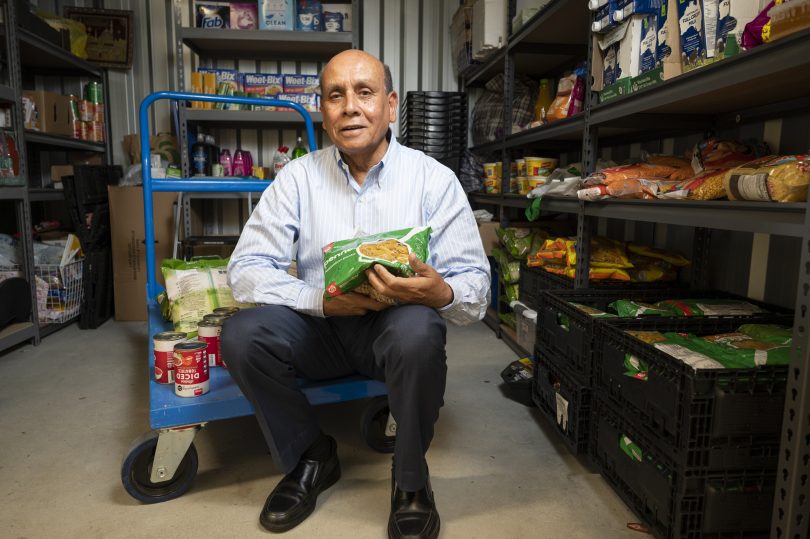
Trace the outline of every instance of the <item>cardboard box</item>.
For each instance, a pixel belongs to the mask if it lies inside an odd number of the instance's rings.
[[[505,0],[476,0],[473,6],[473,13],[471,34],[472,38],[472,49],[473,59],[482,60],[492,52],[506,44],[507,6]]]
[[[35,103],[37,109],[39,124],[39,131],[46,133],[67,136],[73,136],[74,132],[72,122],[75,116],[72,109],[72,100],[71,96],[65,96],[41,90],[23,90],[23,95]]]
[[[110,211],[114,287],[115,319],[119,321],[146,321],[146,273],[145,240],[143,208],[143,193],[141,187],[121,186],[108,186]],[[176,199],[176,193],[158,193],[153,194],[153,203],[155,226],[156,277],[159,283],[164,284],[159,265],[163,259],[171,257],[173,237],[173,204]]]
[[[180,164],[180,159],[179,148],[175,137],[168,133],[160,133],[149,138],[151,154],[158,154],[169,164]],[[129,134],[124,136],[122,144],[132,164],[140,164],[141,157],[140,138],[138,134]]]
[[[487,256],[492,256],[492,250],[500,245],[500,241],[496,233],[496,232],[500,227],[500,223],[496,221],[478,223],[478,227],[484,249]]]

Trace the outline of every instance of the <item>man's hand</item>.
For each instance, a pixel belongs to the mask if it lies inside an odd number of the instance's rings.
[[[418,259],[419,258],[413,252],[409,256],[409,264],[417,275],[409,278],[399,277],[392,274],[382,265],[376,264],[366,272],[370,284],[378,292],[399,301],[404,304],[420,304],[439,309],[447,305],[453,301],[453,293],[452,289],[435,269]]]
[[[336,316],[360,316],[365,314],[369,311],[379,311],[391,306],[388,304],[378,302],[364,295],[352,292],[329,298],[324,297],[323,306],[323,313],[325,317]]]

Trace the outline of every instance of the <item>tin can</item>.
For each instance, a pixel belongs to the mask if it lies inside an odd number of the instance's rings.
[[[105,116],[105,110],[103,104],[93,104],[93,121],[103,123]]]
[[[208,392],[210,387],[208,362],[206,355],[207,344],[202,341],[187,341],[175,345],[173,356],[175,376],[175,392],[178,397],[194,397],[202,395]]]
[[[241,310],[237,307],[221,307],[213,310],[213,315],[217,315],[232,316]]]
[[[78,125],[78,138],[85,140],[92,140],[92,127],[91,122],[78,121],[74,123],[74,138],[76,135],[76,125]]]
[[[79,103],[80,120],[84,121],[93,121],[94,117],[95,108],[95,104],[83,99]]]
[[[84,87],[84,99],[91,102],[96,104],[103,103],[103,84],[96,82],[87,82]]]
[[[227,315],[219,314],[207,314],[203,317],[203,321],[213,321],[218,323],[221,325],[228,317]]]
[[[199,322],[197,331],[199,339],[207,344],[206,353],[209,367],[222,366],[220,337],[222,328],[222,324],[212,320],[203,320]]]
[[[186,339],[187,334],[182,332],[162,332],[155,335],[153,339],[154,376],[157,383],[168,384],[174,383],[173,354],[175,345],[179,344]]]
[[[90,124],[89,130],[90,138],[94,142],[104,142],[104,124],[100,122],[89,122]]]

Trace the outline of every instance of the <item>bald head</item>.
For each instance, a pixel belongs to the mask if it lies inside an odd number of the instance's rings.
[[[384,87],[386,94],[393,92],[393,83],[390,68],[376,57],[364,51],[356,49],[351,49],[341,52],[333,57],[322,70],[319,79],[320,90],[322,95],[326,94],[325,82],[328,82],[331,73],[335,71],[339,72],[344,71],[347,67],[361,63],[367,63],[373,65],[375,70],[379,69],[379,75],[384,79]]]

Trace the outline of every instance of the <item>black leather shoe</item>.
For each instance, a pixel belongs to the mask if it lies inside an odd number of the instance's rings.
[[[428,474],[426,487],[416,492],[405,492],[400,490],[392,474],[392,488],[391,511],[388,524],[388,539],[434,539],[438,536],[440,528],[440,518],[435,503]]]
[[[333,437],[329,437],[331,448],[329,457],[323,461],[301,459],[296,468],[284,477],[267,498],[260,516],[260,524],[269,531],[277,533],[288,531],[302,522],[314,511],[318,495],[337,482],[341,474],[336,449],[336,443]]]

